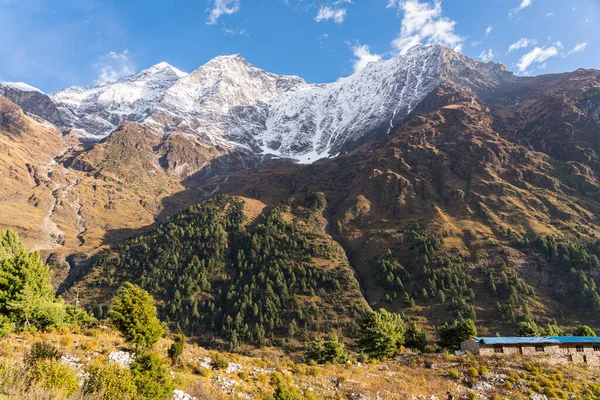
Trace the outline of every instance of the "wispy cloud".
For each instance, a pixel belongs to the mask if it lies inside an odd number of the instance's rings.
[[[493,30],[493,27],[490,25],[486,28],[484,36],[479,41],[475,41],[471,43],[471,46],[475,47],[481,45],[489,36]]]
[[[112,51],[104,55],[101,61],[95,64],[98,71],[98,76],[95,83],[111,82],[135,73],[135,66],[131,58],[129,51],[127,49],[120,53]]]
[[[508,53],[510,53],[516,50],[533,46],[537,44],[537,40],[535,39],[521,38],[516,42],[510,45],[508,49]]]
[[[432,5],[427,2],[421,2],[418,0],[405,0],[399,3],[404,15],[401,24],[401,31],[399,35],[391,44],[402,54],[406,53],[411,47],[423,42],[430,44],[439,44],[447,46],[459,51],[462,46],[463,38],[456,34],[454,30],[456,22],[442,15],[442,3],[438,0]]]
[[[378,54],[371,54],[369,46],[365,45],[357,45],[352,48],[355,58],[353,68],[354,66],[354,73],[359,72],[365,68],[370,62],[376,62],[381,60],[382,56]]]
[[[494,57],[493,51],[494,50],[490,49],[486,51],[482,51],[482,52],[479,57],[483,62],[487,62],[492,61]]]
[[[567,55],[570,55],[574,53],[584,52],[588,44],[587,42],[583,42],[576,45],[572,50],[567,53]]]
[[[230,15],[236,13],[240,8],[240,0],[214,0],[213,5],[207,10],[211,12],[210,13],[207,22],[208,25],[212,25],[216,24],[219,18],[223,15]]]
[[[544,48],[536,47],[531,51],[523,56],[522,57],[517,64],[517,66],[520,72],[525,72],[532,64],[537,63],[542,63],[546,61],[546,60],[559,54],[558,48],[554,46]]]
[[[250,36],[249,32],[245,29],[234,29],[228,28],[225,26],[223,26],[223,31],[225,35],[232,36],[239,36],[250,37]]]
[[[334,8],[327,6],[321,6],[315,18],[315,21],[319,22],[331,20],[340,25],[345,19],[347,10],[344,8]]]
[[[513,9],[509,14],[509,16],[513,16],[517,14],[522,10],[531,6],[533,2],[533,0],[522,0],[519,6]]]

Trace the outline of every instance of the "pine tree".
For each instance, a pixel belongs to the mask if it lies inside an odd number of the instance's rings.
[[[164,332],[164,329],[160,321],[157,317],[157,311],[152,298],[146,291],[133,284],[126,282],[118,290],[114,300],[113,306],[110,312],[110,317],[114,325],[121,333],[127,342],[134,344],[136,348],[140,346],[147,347],[151,346],[158,341]]]
[[[358,342],[358,346],[372,357],[379,359],[388,358],[393,356],[404,342],[405,325],[401,317],[397,314],[388,312],[383,308],[378,311],[367,314],[361,324]]]

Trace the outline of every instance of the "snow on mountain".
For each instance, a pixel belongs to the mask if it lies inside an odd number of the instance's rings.
[[[264,125],[265,115],[259,111],[268,108],[268,103],[275,100],[278,96],[288,92],[293,92],[297,89],[309,87],[303,79],[293,76],[282,76],[266,72],[251,65],[239,55],[217,57],[182,79],[166,91],[163,98],[147,121],[165,127],[167,132],[171,129],[179,129],[194,133],[215,143],[233,140],[237,137],[230,130],[240,126],[255,126],[259,131]],[[237,144],[247,145],[247,137]],[[232,115],[239,116],[232,122]]]
[[[308,84],[299,77],[273,74],[254,67],[239,55],[217,57],[188,75],[165,63],[158,64],[135,75],[113,82],[104,83],[90,87],[74,87],[50,95],[59,108],[64,127],[79,129],[84,136],[97,139],[103,138],[125,121],[135,121],[149,125],[167,134],[178,132],[194,135],[215,145],[227,148],[241,148],[256,154],[269,154],[309,163],[321,158],[334,156],[365,140],[365,135],[379,136],[392,131],[431,93],[443,83],[482,95],[505,79],[513,79],[514,75],[498,64],[482,63],[440,46],[415,46],[405,54],[388,60],[371,63],[360,72],[329,84]]]
[[[21,91],[26,92],[37,92],[43,94],[45,93],[41,90],[25,83],[21,82],[0,82],[0,87],[12,89]]]
[[[106,82],[90,87],[73,87],[49,95],[62,113],[66,122],[67,127],[81,130],[85,136],[101,138],[108,135],[124,121],[141,121],[146,118],[149,112],[162,98],[166,90],[187,75],[187,74],[165,63],[160,63],[129,77],[113,82]]]

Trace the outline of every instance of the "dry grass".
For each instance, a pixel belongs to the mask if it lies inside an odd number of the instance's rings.
[[[198,366],[205,357],[215,358],[216,352],[187,343],[180,365],[172,367],[177,388],[202,400],[217,400],[247,396],[257,399],[267,398],[273,394],[275,377],[280,377],[289,387],[322,400],[352,398],[352,394],[363,394],[368,398],[405,399],[414,396],[436,396],[441,399],[451,393],[459,398],[471,393],[469,387],[481,381],[493,385],[493,390],[485,395],[497,399],[528,399],[533,392],[588,399],[599,371],[597,367],[535,363],[521,357],[495,358],[460,357],[438,354],[421,355],[406,353],[394,360],[362,364],[354,362],[344,365],[309,365],[300,363],[274,348],[255,350],[247,355],[220,353],[229,363],[239,364],[241,369],[233,371],[212,371]],[[62,398],[30,383],[22,363],[23,355],[33,342],[43,340],[51,342],[65,354],[81,359],[84,364],[107,362],[108,353],[128,347],[113,330],[96,328],[79,332],[66,329],[45,333],[11,335],[0,340],[0,399],[53,399]],[[165,358],[171,341],[162,338],[154,349]],[[95,400],[78,392],[70,398],[77,400]],[[223,382],[231,383],[230,387],[224,387]]]

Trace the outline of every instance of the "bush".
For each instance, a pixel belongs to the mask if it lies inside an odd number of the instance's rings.
[[[596,337],[596,333],[593,329],[586,325],[577,325],[573,330],[573,336],[595,337]]]
[[[479,372],[476,368],[472,367],[471,367],[465,372],[471,377],[479,377]]]
[[[113,306],[110,312],[110,317],[114,325],[121,333],[127,342],[133,343],[137,347],[142,346],[146,347],[151,346],[157,342],[164,332],[163,326],[157,316],[157,311],[152,298],[146,291],[133,284],[126,282],[119,289],[115,297]]]
[[[158,354],[151,352],[144,352],[138,356],[130,368],[133,379],[137,387],[138,394],[150,399],[163,399],[170,398],[174,389],[174,383],[164,362]]]
[[[216,354],[214,358],[212,360],[211,367],[215,370],[223,370],[228,368],[229,364],[225,358],[219,354]]]
[[[541,336],[543,331],[535,322],[531,321],[525,321],[518,324],[517,331],[517,336],[524,337],[532,337]]]
[[[66,311],[65,322],[69,324],[74,324],[80,326],[88,327],[92,325],[96,322],[96,318],[91,314],[82,309],[75,305],[70,305],[70,304],[65,307]]]
[[[171,359],[173,364],[176,364],[179,360],[182,354],[184,349],[185,339],[184,335],[180,334],[176,334],[174,338],[174,342],[171,346],[168,351],[168,355]]]
[[[448,371],[448,376],[453,379],[459,379],[460,376],[457,370],[453,369],[452,369]]]
[[[418,349],[416,350],[424,351],[425,347],[427,343],[427,333],[418,326],[414,320],[409,326],[406,332],[405,337],[405,346],[409,348]]]
[[[348,361],[348,353],[346,352],[344,344],[340,341],[337,335],[333,334],[325,341],[319,338],[309,344],[307,351],[307,358],[321,364],[327,363],[336,364],[341,364]]]
[[[60,351],[54,347],[51,343],[47,342],[37,342],[32,345],[30,350],[25,354],[24,358],[24,362],[27,367],[31,367],[40,361],[47,360],[56,360],[60,359],[62,355]]]
[[[0,338],[5,336],[13,332],[15,328],[15,324],[11,321],[10,322],[9,318],[3,315],[0,315]]]
[[[445,323],[437,329],[440,338],[439,342],[440,346],[451,349],[456,349],[460,347],[460,343],[473,337],[477,336],[477,330],[474,321],[468,318],[467,320],[455,321],[451,324],[447,322]]]
[[[29,370],[29,374],[32,380],[39,384],[43,388],[51,392],[59,397],[68,397],[74,393],[79,387],[79,382],[75,371],[68,366],[55,359],[44,359],[33,364]]]
[[[400,315],[386,311],[385,309],[380,309],[379,311],[370,313],[365,317],[360,327],[360,333],[358,343],[361,350],[367,352],[372,358],[381,359],[391,357],[395,355],[404,342],[405,325]]]
[[[129,369],[123,368],[115,363],[110,363],[106,365],[90,365],[86,370],[88,376],[84,383],[83,389],[84,393],[89,394],[102,393],[101,400],[131,400],[136,398],[137,394],[137,388],[133,380],[133,377]]]

